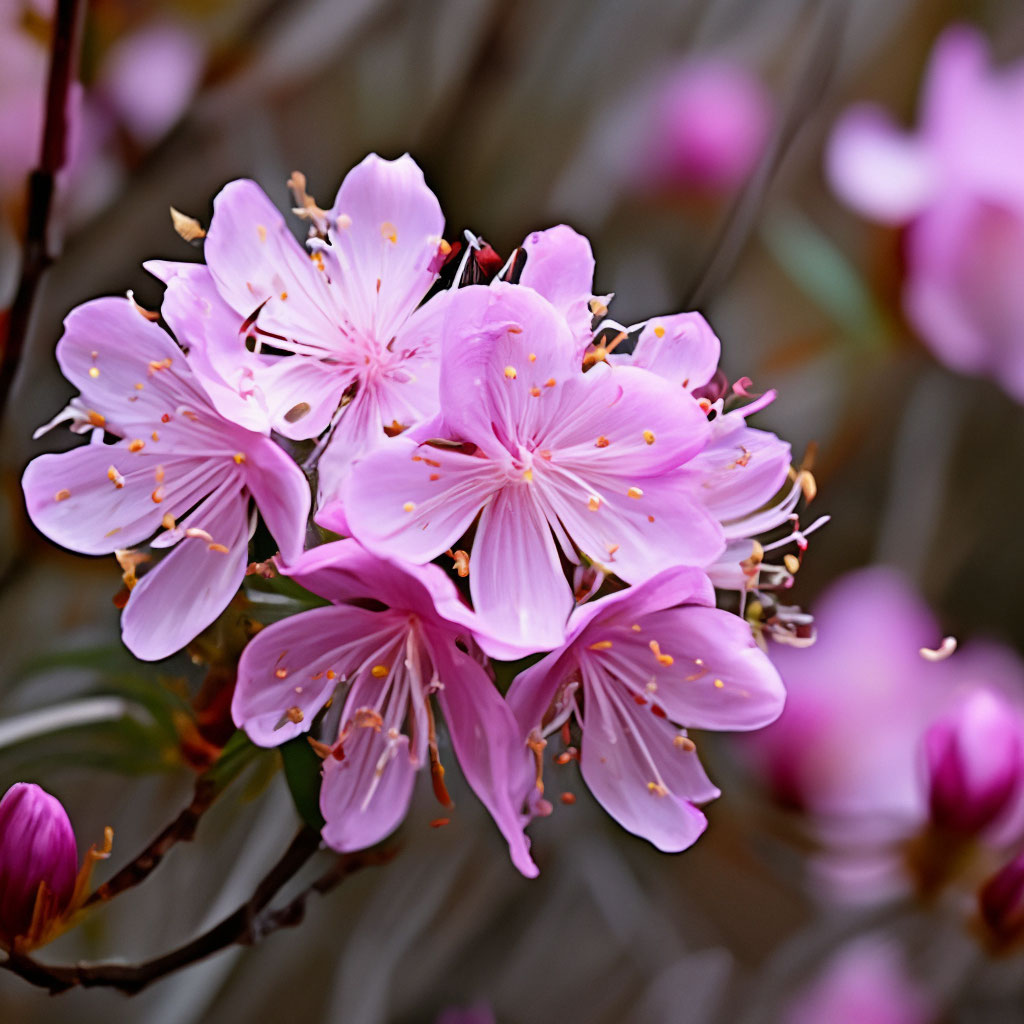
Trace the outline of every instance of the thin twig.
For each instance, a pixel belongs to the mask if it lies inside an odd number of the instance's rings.
[[[81,33],[81,3],[77,0],[58,0],[54,24],[42,144],[39,165],[29,178],[27,222],[22,252],[21,276],[6,323],[6,334],[0,334],[0,421],[5,411],[12,384],[20,363],[39,285],[45,272],[55,259],[56,253],[50,250],[50,220],[54,199],[56,176],[66,163],[68,126],[67,110],[71,86],[74,78]]]
[[[166,954],[135,964],[106,963],[49,966],[29,957],[13,955],[0,966],[18,975],[32,984],[58,994],[75,987],[108,987],[129,995],[136,994],[157,980],[233,945],[254,945],[278,929],[297,925],[303,918],[307,900],[313,893],[324,894],[364,867],[380,865],[391,861],[394,851],[369,851],[339,856],[331,868],[279,909],[268,909],[272,899],[319,848],[320,836],[316,829],[306,826],[295,837],[286,852],[259,884],[252,897],[212,928],[196,938]]]

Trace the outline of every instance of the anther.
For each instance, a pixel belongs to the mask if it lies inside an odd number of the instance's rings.
[[[144,448],[144,442],[140,439],[133,439],[128,446],[129,451],[134,453],[140,451]]]
[[[532,386],[529,390],[529,394],[533,397],[539,397],[541,393],[540,387]]]
[[[106,420],[102,414],[90,409],[87,414],[88,420],[92,426],[101,428],[105,426]]]
[[[208,545],[208,550],[212,552],[224,554],[228,554],[230,549],[223,544],[214,542]]]
[[[673,664],[674,660],[672,656],[661,652],[659,641],[655,640],[651,640],[649,646],[657,661],[664,666],[669,666]]]
[[[161,503],[164,499],[164,492],[162,487],[156,487],[151,494],[151,500],[157,504]]]
[[[109,480],[114,484],[116,489],[123,489],[125,481],[123,476],[119,472],[115,466],[111,465],[108,469],[107,474]]]
[[[595,443],[595,447],[599,448],[603,448],[607,447],[610,443],[607,437],[602,435],[597,438]]]
[[[668,790],[663,784],[659,782],[652,781],[647,783],[648,790],[654,795],[661,797],[668,795]]]
[[[411,512],[415,510],[415,503],[408,501],[403,504],[403,510],[406,512]]]
[[[382,664],[376,664],[371,669],[371,675],[375,678],[385,678],[388,674],[388,667]]]
[[[394,224],[388,221],[386,221],[381,224],[380,230],[382,235],[385,239],[393,244],[397,244],[397,230]]]
[[[504,369],[504,376],[509,379],[515,379],[517,376],[517,372],[515,368],[511,365],[507,365]]]
[[[154,430],[151,434],[151,439],[155,442],[159,441],[159,436],[158,432]]]
[[[570,792],[563,792],[560,796],[560,802],[564,805],[572,805],[576,803],[576,798],[574,794]]]
[[[528,357],[528,358],[531,363],[535,363],[537,359],[537,357],[535,353],[530,353]]]
[[[95,379],[99,377],[100,373],[99,369],[96,367],[91,367],[88,372],[91,378]]]
[[[664,337],[666,332],[664,326],[659,324],[653,328],[653,332],[656,337],[660,339]]]
[[[289,721],[295,724],[301,723],[303,721],[304,717],[302,710],[297,706],[292,706],[286,710],[285,714]]]
[[[715,679],[713,684],[715,688],[720,689],[724,688],[724,684],[723,680],[719,679]]]
[[[591,496],[588,500],[588,507],[590,511],[598,511],[601,503],[601,499],[597,496]]]
[[[647,445],[652,445],[655,441],[655,435],[651,430],[647,429],[643,431],[643,436],[644,440]]]
[[[613,647],[613,642],[610,640],[600,640],[589,645],[590,650],[606,650]]]
[[[638,499],[643,496],[643,492],[641,488],[634,486],[630,486],[627,491],[627,496],[634,499]]]
[[[233,456],[233,461],[238,465],[245,463],[246,459],[245,454],[241,452],[236,452]]]
[[[676,735],[673,739],[673,744],[675,748],[686,752],[693,752],[697,749],[695,743],[687,737],[682,735]]]
[[[176,524],[175,518],[170,513],[166,513],[161,520],[162,527],[167,530],[172,530],[175,528]]]
[[[54,494],[54,502],[61,502],[71,497],[71,492],[67,489],[61,489]]]
[[[550,378],[544,382],[544,386],[550,388],[556,386],[557,381],[553,378]]]

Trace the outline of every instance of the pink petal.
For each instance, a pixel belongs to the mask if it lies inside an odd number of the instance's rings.
[[[438,693],[438,700],[444,714],[455,753],[464,775],[475,793],[491,814],[508,843],[513,864],[527,877],[537,877],[538,871],[529,854],[529,843],[523,832],[524,818],[521,812],[521,796],[529,787],[530,780],[515,719],[482,666],[456,647],[451,636],[437,631],[428,636],[431,656],[443,687]]]
[[[303,472],[289,456],[273,441],[261,438],[246,447],[244,464],[246,485],[254,498],[259,512],[278,544],[284,559],[291,561],[297,558],[303,549],[311,503],[309,484]]]
[[[86,445],[64,453],[40,455],[27,466],[22,482],[29,514],[35,526],[53,542],[84,554],[105,554],[140,543],[154,533],[167,513],[178,518],[215,487],[222,472],[212,461],[191,457],[148,457],[130,451],[125,443]],[[154,502],[152,498],[156,488],[155,469],[158,463],[164,468],[168,484],[163,502]],[[174,480],[186,481],[184,488],[170,485]],[[110,467],[115,469],[115,478],[111,480]]]
[[[501,469],[492,462],[428,445],[419,445],[401,435],[361,460],[343,480],[341,502],[348,528],[361,543],[378,554],[423,564],[442,553],[465,532],[483,505],[503,481]],[[320,524],[331,529],[334,515],[329,504],[316,517]]]
[[[262,329],[313,350],[330,353],[343,345],[335,290],[289,230],[281,214],[256,183],[245,179],[228,183],[214,201],[214,213],[203,250],[220,294],[244,319],[259,311],[258,324]]]
[[[246,646],[239,663],[238,680],[232,703],[232,717],[257,745],[268,747],[276,746],[308,730],[314,718],[338,686],[358,669],[380,647],[383,624],[389,636],[394,630],[391,621],[382,623],[379,613],[348,605],[317,608],[292,616],[265,628]],[[296,707],[300,713],[289,716],[287,712]]]
[[[423,173],[408,154],[389,162],[372,153],[346,175],[331,211],[330,254],[341,272],[333,284],[338,289],[346,316],[360,332],[385,344],[396,334],[430,289],[437,275],[434,269],[445,221],[437,199],[425,183]]]
[[[284,436],[296,440],[318,437],[329,426],[344,391],[352,382],[351,376],[340,370],[336,365],[303,356],[284,356],[269,366],[260,369],[253,375],[253,385],[258,388],[268,409],[273,428]]]
[[[482,632],[478,638],[485,650],[500,658],[505,651],[516,649],[521,653],[554,648],[563,644],[567,620],[573,606],[572,593],[563,573],[550,527],[524,484],[505,488],[498,492],[483,511],[477,529],[470,560],[470,591]]]
[[[134,586],[122,616],[122,637],[126,646],[141,660],[154,661],[167,657],[184,647],[223,612],[242,583],[248,561],[248,524],[247,501],[240,491],[225,485],[207,500],[192,520],[192,524],[210,533],[215,543],[229,549],[225,552],[214,548],[204,539],[196,537],[182,540]]]
[[[616,693],[614,687],[599,686],[587,688],[587,703],[581,754],[581,773],[592,793],[613,818],[627,830],[642,837],[664,852],[678,852],[694,844],[706,827],[706,818],[689,800],[712,800],[718,793],[703,773],[696,753],[678,748],[673,742],[673,732],[668,726],[635,706],[628,695]]]
[[[721,344],[704,317],[694,311],[667,316],[651,318],[641,331],[631,358],[631,365],[648,370],[691,392],[707,384],[716,373],[721,353]]]
[[[887,224],[897,225],[907,222],[921,212],[932,199],[939,184],[937,168],[927,144],[898,130],[884,111],[868,105],[859,105],[846,112],[833,131],[826,154],[826,173],[837,194],[852,207],[867,216]]]
[[[449,299],[444,331],[440,399],[445,421],[455,435],[478,445],[491,457],[503,456],[523,438],[546,436],[554,423],[560,423],[570,407],[561,399],[562,386],[581,377],[577,346],[565,322],[552,305],[531,289],[498,283],[489,287],[473,286],[460,289]]]
[[[518,284],[533,289],[549,301],[565,318],[572,333],[581,349],[591,341],[593,315],[588,305],[593,295],[593,282],[595,263],[590,243],[587,238],[564,224],[543,231],[533,232],[524,241],[522,247],[528,256]]]
[[[324,842],[339,852],[355,851],[375,844],[391,833],[404,818],[411,798],[416,771],[410,759],[407,736],[400,735],[390,740],[385,733],[368,726],[355,726],[341,748],[345,758],[339,761],[336,755],[329,756],[324,763],[320,805],[326,823],[322,831]]]

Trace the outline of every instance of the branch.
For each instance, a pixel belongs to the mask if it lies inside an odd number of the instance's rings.
[[[19,366],[31,320],[35,297],[42,277],[55,258],[48,248],[48,234],[57,174],[65,164],[67,143],[67,107],[80,41],[80,0],[58,0],[54,24],[42,144],[39,165],[29,178],[27,226],[22,251],[21,277],[6,323],[6,333],[0,327],[0,420],[4,413],[13,381]]]
[[[372,851],[340,855],[330,869],[279,909],[268,909],[271,900],[319,848],[320,837],[317,831],[306,825],[295,837],[286,852],[259,884],[252,897],[211,929],[167,954],[136,964],[105,963],[48,966],[26,956],[11,955],[0,967],[11,971],[32,984],[58,994],[75,987],[109,987],[130,995],[136,994],[154,982],[232,945],[253,945],[280,928],[292,927],[302,922],[308,897],[314,893],[323,894],[333,889],[349,876],[365,867],[388,863],[394,855],[393,851]]]

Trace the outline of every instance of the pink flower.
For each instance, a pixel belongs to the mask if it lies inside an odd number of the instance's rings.
[[[722,60],[709,60],[681,64],[661,76],[652,90],[646,115],[643,144],[636,159],[635,176],[649,187],[695,189],[726,193],[742,184],[753,169],[764,147],[773,118],[772,105],[761,82],[741,65]]]
[[[929,1024],[937,1018],[924,988],[910,976],[902,952],[890,941],[870,936],[854,940],[832,957],[823,970],[790,1005],[782,1018],[785,1024],[903,1024]]]
[[[78,866],[75,836],[66,812],[59,801],[34,784],[16,783],[6,793],[0,803],[0,945],[9,952],[17,945],[24,949],[34,929],[38,931],[58,918],[68,909],[74,892]]]
[[[573,600],[558,554],[578,563],[577,548],[592,561],[630,583],[640,582],[672,564],[700,564],[714,559],[722,547],[721,529],[690,493],[682,468],[708,441],[707,420],[697,403],[652,373],[629,367],[598,366],[583,374],[576,344],[563,317],[531,288],[502,284],[463,288],[451,295],[444,329],[438,418],[358,461],[342,489],[341,509],[323,509],[318,520],[327,527],[344,522],[359,541],[379,554],[423,564],[450,548],[480,515],[470,556],[470,590],[488,652],[498,657],[561,645]]]
[[[766,656],[757,647],[744,620],[713,607],[715,594],[707,577],[696,569],[675,567],[633,587],[579,607],[570,617],[567,644],[517,676],[507,696],[523,731],[536,749],[540,738],[574,717],[581,728],[580,761],[583,778],[596,798],[623,827],[668,852],[680,851],[695,842],[707,824],[697,806],[720,795],[705,773],[685,729],[743,730],[760,728],[778,717],[784,698],[782,683]]]
[[[430,761],[437,792],[445,794],[435,734],[434,701],[443,713],[455,753],[467,781],[491,813],[508,842],[513,863],[527,877],[537,875],[523,832],[523,820],[511,794],[522,792],[523,765],[515,721],[484,666],[485,660],[473,638],[474,617],[440,567],[401,565],[376,558],[350,539],[310,550],[285,571],[302,586],[330,600],[333,604],[296,615],[262,630],[243,652],[232,709],[235,721],[258,744],[271,747],[309,730],[315,717],[342,683],[348,683],[337,738],[324,762],[321,810],[327,822],[322,833],[327,844],[341,851],[361,849],[386,837],[405,817],[417,770]]]
[[[957,694],[951,706],[924,734],[924,748],[928,766],[929,800],[932,821],[939,827],[959,833],[975,834],[992,825],[1013,808],[1024,771],[1024,723],[1018,710],[999,694],[983,686]]]
[[[1024,113],[1024,63],[998,72],[990,69],[985,42],[977,32],[963,25],[948,29],[936,44],[923,89],[919,130],[914,134],[903,134],[883,111],[865,104],[851,109],[837,125],[827,155],[827,171],[837,193],[861,213],[887,224],[907,225],[907,272],[903,300],[908,318],[938,358],[959,372],[992,375],[1015,397],[1024,401],[1024,347],[1019,343],[1024,326],[1024,300],[1019,282],[1024,271],[1024,182],[1017,170],[1024,159],[1024,137],[1018,128]]]
[[[210,335],[203,341],[207,367],[243,367],[246,380],[231,380],[241,394],[267,407],[274,429],[292,439],[317,437],[337,421],[319,465],[321,494],[332,496],[352,459],[384,442],[387,436],[436,413],[438,333],[444,295],[417,309],[436,279],[445,245],[441,236],[445,222],[436,198],[426,185],[421,170],[408,155],[389,162],[371,154],[345,177],[331,210],[314,214],[327,231],[328,241],[311,238],[308,252],[294,238],[280,214],[256,183],[242,179],[228,184],[217,198],[204,249],[212,288],[234,313],[234,329]],[[156,263],[151,269],[167,282],[182,266]],[[252,359],[247,344],[291,355]],[[212,290],[199,279],[198,288]]]
[[[222,612],[241,583],[247,565],[251,498],[286,557],[296,558],[302,548],[310,503],[309,488],[301,471],[273,441],[218,414],[181,351],[158,326],[148,321],[128,299],[104,298],[87,303],[70,313],[56,353],[64,375],[81,391],[71,415],[119,439],[115,444],[92,443],[64,453],[39,456],[29,464],[22,480],[29,514],[37,528],[53,541],[81,553],[99,555],[140,544],[164,526],[151,546],[171,549],[133,588],[121,622],[125,644],[141,659],[157,660],[181,648]]]

